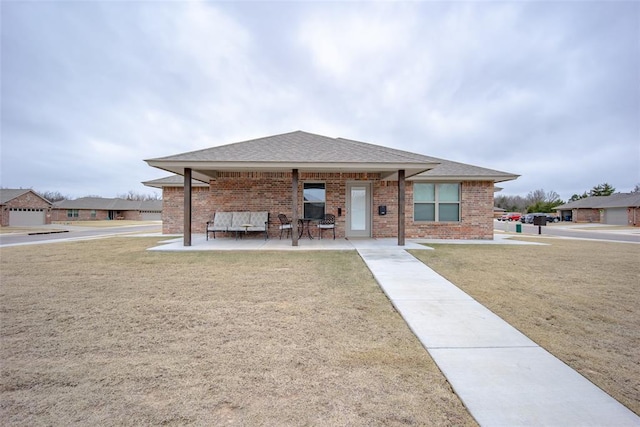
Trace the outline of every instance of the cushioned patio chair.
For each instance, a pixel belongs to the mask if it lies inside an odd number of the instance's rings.
[[[283,214],[279,214],[278,217],[281,223],[279,227],[280,233],[280,240],[282,237],[282,235],[285,230],[288,232],[287,236],[290,236],[292,228],[291,220],[287,218],[287,216]]]
[[[335,216],[332,214],[325,214],[323,219],[320,220],[317,226],[319,231],[319,238],[322,239],[322,234],[323,230],[330,229],[332,229],[333,233],[333,238],[335,241]]]

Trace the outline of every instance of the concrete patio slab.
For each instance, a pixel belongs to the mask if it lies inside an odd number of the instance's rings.
[[[407,239],[404,246],[398,246],[396,238],[380,238],[318,239],[319,238],[309,239],[306,236],[298,240],[298,246],[292,246],[290,239],[271,238],[266,240],[252,236],[236,239],[232,237],[206,238],[204,234],[192,234],[192,246],[184,247],[182,237],[176,237],[163,241],[160,246],[148,249],[154,251],[178,251],[253,250],[295,251],[304,250],[337,250],[392,249],[433,250],[427,245],[436,243],[463,244],[538,245],[545,243],[527,242],[512,240],[508,236],[494,235],[494,240],[450,240],[428,239]]]
[[[204,235],[192,235],[192,245],[185,247],[181,238],[165,241],[162,245],[149,249],[155,251],[254,251],[258,250],[277,251],[323,250],[354,250],[354,247],[347,240],[341,239],[299,239],[299,246],[295,247],[291,245],[291,240],[287,239],[272,239],[242,238],[236,239],[226,237],[206,240]]]
[[[397,239],[317,239],[300,238],[297,246],[292,246],[290,239],[275,239],[271,238],[267,240],[255,238],[241,238],[237,239],[226,237],[206,240],[205,235],[193,234],[192,239],[192,245],[185,247],[181,237],[163,241],[160,246],[148,249],[154,251],[210,251],[259,250],[288,251],[321,250],[354,250],[358,248],[384,248],[397,247]],[[431,250],[431,248],[415,242],[407,242],[403,249]]]

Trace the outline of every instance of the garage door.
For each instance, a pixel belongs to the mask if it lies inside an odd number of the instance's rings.
[[[10,208],[9,217],[9,226],[26,226],[45,225],[45,213],[44,209],[15,208]]]
[[[142,220],[151,221],[158,221],[162,220],[161,216],[161,212],[151,211],[142,211]]]
[[[627,225],[628,221],[627,208],[609,208],[605,210],[605,223],[613,225]]]

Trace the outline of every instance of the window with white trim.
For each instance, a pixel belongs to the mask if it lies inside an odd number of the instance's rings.
[[[414,183],[413,187],[414,193],[414,221],[443,222],[460,222],[460,183]]]

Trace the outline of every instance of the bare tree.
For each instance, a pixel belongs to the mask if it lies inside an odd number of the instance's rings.
[[[526,200],[520,196],[511,196],[499,195],[494,198],[494,206],[500,208],[504,209],[506,211],[523,212],[527,204]]]
[[[147,194],[143,194],[130,190],[128,193],[119,195],[116,197],[128,200],[145,201],[156,200],[160,200],[163,198],[159,194],[153,193]]]
[[[546,194],[544,190],[545,189],[540,189],[529,192],[526,198],[527,202],[528,205],[532,205],[538,203],[544,202],[546,199]]]
[[[48,191],[40,192],[36,191],[36,193],[45,199],[53,203],[59,201],[64,200],[68,200],[69,198],[70,197],[64,195],[57,191]]]
[[[494,199],[494,205],[507,211],[524,212],[552,212],[556,206],[564,203],[557,192],[553,191],[545,192],[544,189],[530,191],[526,197],[516,196],[496,196]]]

